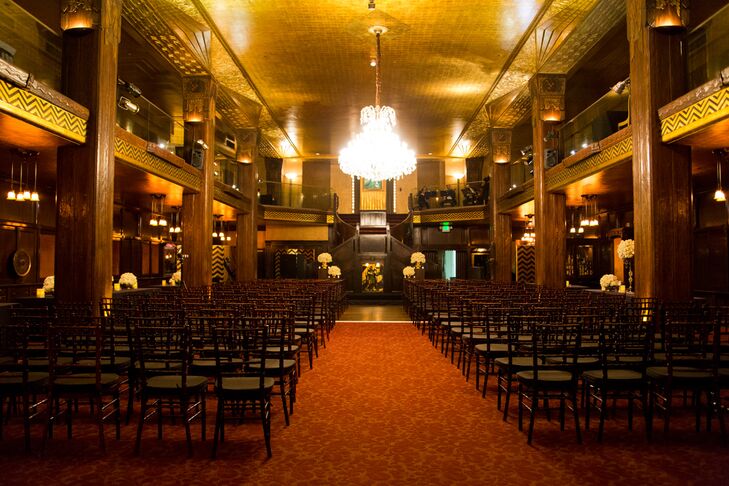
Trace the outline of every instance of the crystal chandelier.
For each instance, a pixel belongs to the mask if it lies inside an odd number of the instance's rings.
[[[340,153],[339,164],[342,171],[348,175],[373,180],[381,180],[398,179],[413,172],[416,167],[415,153],[399,137],[393,130],[397,123],[395,110],[388,106],[384,106],[380,104],[381,88],[381,65],[380,36],[387,30],[383,27],[372,27],[371,32],[375,33],[377,46],[375,63],[376,73],[376,89],[375,106],[366,106],[361,111],[360,122],[363,130],[356,135]]]

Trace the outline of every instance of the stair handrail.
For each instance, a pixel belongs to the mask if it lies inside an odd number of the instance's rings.
[[[412,202],[412,194],[410,194],[408,198],[408,206],[409,212],[405,219],[399,223],[393,226],[390,230],[390,235],[410,248],[412,245],[414,212]]]
[[[343,243],[350,239],[357,234],[356,228],[342,219],[340,216],[338,211],[339,207],[339,196],[335,192],[334,197],[333,211],[334,221],[334,227],[332,245],[334,247],[338,247]]]

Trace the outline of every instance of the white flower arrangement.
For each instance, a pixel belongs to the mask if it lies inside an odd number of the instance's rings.
[[[604,274],[600,279],[600,285],[602,290],[607,290],[612,287],[617,287],[621,284],[614,274]]]
[[[332,257],[330,253],[324,252],[320,254],[319,254],[317,258],[317,261],[322,264],[320,268],[327,268],[327,264],[332,262]]]
[[[410,263],[415,264],[415,268],[417,269],[421,268],[422,265],[425,264],[426,260],[425,255],[421,252],[414,252],[411,256]]]
[[[55,283],[55,279],[54,276],[49,276],[44,279],[43,284],[43,289],[45,293],[50,294],[54,292]]]
[[[328,275],[333,278],[339,278],[341,275],[341,269],[337,266],[333,266],[329,267],[328,271]]]
[[[406,278],[410,278],[414,277],[415,273],[415,269],[411,266],[405,266],[403,269],[403,276]]]
[[[119,279],[119,283],[121,288],[126,289],[136,289],[138,285],[137,278],[133,273],[128,272],[122,274]]]
[[[623,260],[633,258],[635,253],[634,240],[632,239],[627,239],[621,241],[618,246],[617,252],[619,257]]]
[[[169,280],[170,285],[174,286],[182,284],[181,283],[181,271],[175,271],[177,272],[173,273]]]

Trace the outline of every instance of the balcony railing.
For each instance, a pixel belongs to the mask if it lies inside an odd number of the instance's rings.
[[[333,190],[328,187],[304,185],[286,182],[270,181],[259,181],[257,185],[258,195],[258,202],[262,204],[279,206],[302,209],[312,209],[324,211],[329,211],[333,206]]]
[[[117,110],[117,124],[123,129],[147,141],[157,145],[161,148],[179,156],[183,157],[184,134],[185,128],[183,124],[174,120],[170,115],[143,96],[133,96],[129,91],[122,87],[118,87],[117,94],[118,105]],[[127,109],[121,107],[126,105]]]
[[[219,156],[215,158],[214,167],[214,174],[215,180],[232,187],[233,189],[240,190],[240,163],[224,156]]]
[[[559,131],[561,143],[561,158],[567,157],[615,133],[629,124],[629,104],[630,88],[628,84],[619,94],[612,90],[600,98],[574,118],[562,125]]]
[[[61,73],[62,41],[60,36],[13,2],[3,2],[0,17],[0,58],[33,75],[36,80],[57,91],[61,89]]]
[[[727,5],[708,20],[695,28],[688,36],[686,41],[687,51],[687,87],[689,91],[719,76],[721,70],[729,66],[729,43],[727,39],[729,35],[729,5]]]
[[[440,186],[428,186],[417,189],[413,188],[410,192],[413,199],[412,203],[412,207],[417,210],[421,210],[454,207],[459,207],[479,205],[485,204],[488,199],[489,184],[482,181],[475,181],[473,182],[465,182]]]

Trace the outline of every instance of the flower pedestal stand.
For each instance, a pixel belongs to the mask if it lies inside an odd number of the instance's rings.
[[[317,278],[325,280],[328,279],[328,268],[318,268],[318,274]]]
[[[417,280],[421,280],[421,281],[425,279],[425,269],[423,268],[416,268],[415,271],[414,279]]]

